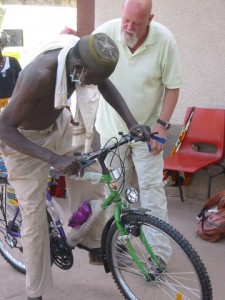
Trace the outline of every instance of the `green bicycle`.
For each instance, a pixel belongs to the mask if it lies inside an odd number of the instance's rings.
[[[138,139],[128,135],[122,135],[120,140],[111,145],[89,153],[79,153],[84,168],[98,161],[102,169],[101,174],[97,174],[98,180],[107,186],[108,194],[101,207],[105,209],[114,203],[114,214],[108,221],[103,231],[101,246],[99,250],[99,255],[102,259],[106,273],[111,272],[115,283],[125,299],[138,299],[142,300],[153,299],[193,300],[197,299],[208,300],[213,300],[210,278],[200,257],[189,242],[173,227],[167,223],[151,215],[150,211],[144,209],[130,208],[131,204],[137,201],[139,196],[137,191],[131,187],[126,190],[124,200],[115,183],[115,179],[110,169],[106,167],[105,158],[110,153],[115,153],[116,149],[123,144],[136,142]],[[26,269],[23,263],[22,254],[21,236],[20,231],[22,222],[19,207],[15,205],[12,212],[12,204],[9,205],[7,198],[7,184],[6,172],[0,172],[0,252],[7,262],[20,272],[25,273]],[[65,233],[57,211],[57,206],[53,211],[48,209],[49,230],[51,247],[52,262],[62,269],[70,269],[73,264],[73,250],[67,243]],[[47,208],[56,204],[47,190],[46,202]],[[161,261],[159,253],[163,249],[168,249],[167,262]],[[84,175],[87,180],[93,181],[93,175],[86,172]],[[122,161],[122,172],[120,176],[124,176],[124,167]],[[153,132],[151,138],[157,138]]]

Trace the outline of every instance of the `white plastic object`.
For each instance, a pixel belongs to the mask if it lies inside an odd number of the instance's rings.
[[[111,171],[112,177],[113,175],[114,180],[118,180],[120,178],[121,174],[122,173],[121,168],[116,168],[118,169],[114,169]]]
[[[102,175],[101,173],[89,172],[85,172],[83,176],[84,177],[75,176],[73,175],[69,177],[72,178],[76,180],[79,180],[90,181],[94,184],[96,184],[100,182]]]

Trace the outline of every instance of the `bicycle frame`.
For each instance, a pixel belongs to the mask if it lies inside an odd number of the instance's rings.
[[[9,233],[10,233],[14,236],[17,237],[21,237],[20,231],[13,230],[14,225],[17,217],[20,211],[19,207],[18,205],[15,211],[15,214],[11,223],[9,224],[11,225],[7,225],[7,229]]]
[[[111,175],[110,171],[106,166],[104,161],[108,153],[122,145],[131,142],[135,142],[141,140],[133,137],[126,135],[119,142],[107,147],[107,149],[103,149],[101,153],[99,154],[92,155],[91,160],[90,160],[86,156],[86,160],[89,160],[88,162],[84,162],[84,166],[89,165],[93,162],[95,162],[95,158],[97,158],[101,166],[102,170],[102,175],[100,181],[101,182],[106,184],[108,188],[109,194],[104,201],[102,205],[101,204],[102,209],[106,209],[109,206],[114,202],[115,203],[114,214],[114,219],[120,235],[123,240],[123,237],[126,241],[128,252],[142,273],[146,280],[150,280],[152,279],[151,275],[147,271],[136,254],[134,249],[132,245],[129,240],[126,228],[124,226],[121,221],[121,217],[124,213],[128,215],[129,211],[134,212],[135,211],[131,209],[129,209],[129,205],[123,206],[123,202],[120,193],[118,193],[116,185],[113,183],[113,179]],[[146,239],[142,230],[141,232],[141,240],[146,250],[151,258],[156,264],[156,265],[160,267],[160,263]],[[161,143],[165,143],[165,140],[161,138],[155,136],[154,132],[151,137],[161,142]],[[142,213],[147,213],[147,210],[142,210],[141,214]],[[140,213],[140,210],[135,210],[136,213]],[[128,201],[126,203],[128,204]]]
[[[57,210],[54,205],[53,198],[50,193],[49,190],[47,190],[46,195],[46,201],[47,209],[50,214],[53,221],[52,228],[58,230],[60,236],[65,243],[66,243],[66,235],[64,230],[63,227],[62,223],[58,214]]]

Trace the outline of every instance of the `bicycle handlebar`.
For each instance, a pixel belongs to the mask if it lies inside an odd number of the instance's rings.
[[[120,146],[130,142],[136,142],[140,141],[144,142],[143,137],[139,137],[131,136],[131,135],[120,132],[119,134],[122,136],[120,140],[106,147],[90,152],[84,153],[80,152],[76,152],[75,151],[74,156],[79,156],[81,157],[80,161],[83,169],[91,165],[97,161],[98,159],[100,163],[104,161],[108,153],[116,149]],[[157,136],[155,135],[159,133],[157,132],[153,132],[150,134],[150,138],[154,139],[163,144],[165,144],[166,140],[166,139]],[[60,171],[53,168],[51,168],[50,171],[50,175],[55,176],[55,175],[64,176],[65,174],[60,172]]]
[[[81,164],[82,164],[83,168],[85,168],[91,165],[96,162],[97,158],[100,161],[104,161],[104,160],[108,153],[116,149],[120,146],[130,142],[135,142],[142,141],[143,143],[143,137],[137,137],[126,134],[120,132],[119,134],[123,137],[117,142],[113,143],[113,144],[98,150],[91,152],[87,153],[83,153],[77,152],[73,154],[76,156],[83,156],[80,160]],[[163,144],[167,143],[166,142],[166,139],[157,136],[155,135],[159,133],[157,132],[152,132],[149,137]]]

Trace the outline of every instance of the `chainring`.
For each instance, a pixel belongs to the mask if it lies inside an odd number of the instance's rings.
[[[60,268],[64,270],[66,270],[70,269],[73,265],[74,260],[73,257],[72,249],[58,236],[51,236],[50,238],[50,242],[51,256],[52,262]]]

